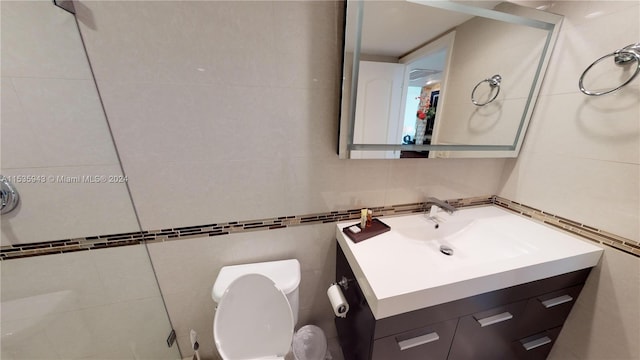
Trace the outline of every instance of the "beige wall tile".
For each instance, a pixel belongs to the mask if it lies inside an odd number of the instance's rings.
[[[638,206],[640,202],[640,186],[639,165],[579,158],[555,154],[530,154],[525,152],[521,154],[520,158],[507,164],[505,171],[508,177],[501,191],[501,196],[601,229],[638,241],[640,234],[640,210]]]
[[[272,2],[255,1],[231,2],[225,1],[173,3],[165,2],[156,4],[148,2],[124,3],[83,1],[76,9],[97,79],[121,82],[203,83],[251,86],[271,85],[277,82],[274,72],[263,70],[267,68],[273,69],[276,63],[273,10]],[[122,34],[136,34],[123,38]]]
[[[602,264],[593,270],[556,343],[548,359],[570,359],[574,358],[583,360],[610,359],[635,359],[640,351],[640,347],[636,336],[640,331],[640,312],[638,306],[640,302],[640,262],[635,258],[610,248],[605,248]]]
[[[164,341],[168,335],[169,325],[165,316],[160,316],[164,310],[161,297],[157,297],[109,304],[104,306],[83,310],[80,314],[89,325],[92,339],[100,339],[100,341],[93,341],[95,357],[118,359],[133,358],[175,359],[177,355],[175,348],[169,348]],[[61,342],[63,347],[65,342]]]
[[[2,216],[2,245],[16,244],[67,239],[105,234],[124,233],[138,231],[139,227],[124,183],[62,182],[54,179],[59,176],[69,177],[100,176],[121,176],[120,166],[100,166],[56,167],[13,169],[3,169],[3,176],[23,176],[27,175],[42,176],[47,180],[43,183],[27,183],[15,184],[20,196],[20,203],[14,211]]]
[[[3,48],[2,61],[2,76],[23,77],[78,79],[92,79],[91,74],[73,16],[62,9],[55,7],[48,1],[3,1],[1,5],[2,15],[1,14],[2,32],[1,39]],[[11,48],[9,52],[4,51]]]
[[[43,175],[48,183],[15,183],[22,202],[16,211],[2,217],[2,245],[56,240],[101,234],[136,231],[138,227],[125,184],[54,184],[48,177],[62,175],[68,176],[121,175],[118,160],[73,15],[45,1],[24,2],[8,1],[2,3],[2,165],[2,175]]]
[[[333,325],[333,313],[326,295],[326,290],[335,277],[335,224],[323,224],[293,227],[279,230],[244,233],[223,236],[196,238],[192,239],[150,244],[148,246],[165,299],[170,318],[175,329],[184,355],[190,355],[189,330],[193,328],[199,333],[203,356],[216,356],[212,330],[215,304],[211,297],[211,291],[218,273],[223,266],[238,264],[296,258],[301,264],[300,304],[298,327],[311,323],[323,328],[329,338],[337,336]]]
[[[632,239],[638,240],[640,214],[638,161],[640,157],[640,108],[637,103],[637,95],[640,90],[637,82],[615,94],[594,98],[581,94],[576,85],[581,72],[590,62],[611,51],[612,38],[626,46],[640,33],[640,25],[628,18],[634,9],[640,10],[640,4],[617,3],[611,8],[604,6],[605,2],[558,3],[554,9],[566,16],[557,47],[549,66],[550,71],[545,82],[545,95],[540,98],[532,120],[532,124],[518,161],[511,159],[505,169],[501,195]],[[615,25],[620,23],[633,24],[625,29]],[[573,63],[577,59],[589,63],[583,64]]]
[[[5,336],[3,339],[0,356],[4,359],[14,360],[15,359],[50,359],[54,360],[63,359],[58,355],[54,349],[55,344],[46,337],[45,327],[40,327],[32,331],[27,335],[6,336],[7,333],[15,333],[25,325],[24,319],[19,321],[2,321],[2,331]],[[39,339],[39,341],[34,341],[34,339]]]
[[[632,43],[637,42],[640,31],[638,23],[634,19],[638,11],[639,4],[634,1],[561,1],[556,3],[548,10],[565,16],[561,29],[541,91],[542,95],[579,92],[578,81],[583,71],[594,61],[603,56]],[[638,86],[636,81],[634,85],[628,87],[616,95],[608,96],[610,100],[630,91]],[[627,26],[618,26],[614,24],[627,24]]]
[[[140,358],[168,359],[175,358],[176,351],[163,344],[170,328],[156,283],[150,281],[153,277],[150,263],[144,245],[119,248],[35,257],[2,261],[1,265],[2,273],[2,357],[22,359]]]
[[[25,308],[16,303],[17,309],[8,314],[6,306],[2,308],[2,321],[18,320],[26,318],[77,310],[85,308],[103,305],[107,303],[106,293],[97,271],[91,262],[88,252],[62,254],[4,261],[0,263],[2,271],[2,302],[25,299],[36,300],[34,296],[50,294],[47,298],[51,298],[48,306],[43,306],[41,312],[28,307]]]
[[[635,164],[640,164],[640,108],[637,104],[637,96],[630,92],[612,96],[588,97],[580,93],[574,93],[540,96],[534,115],[535,118],[528,132],[528,137],[524,146],[523,151],[534,153],[538,156],[553,156],[558,154],[570,157]]]
[[[344,5],[340,2],[328,1],[297,1],[295,2],[273,2],[274,30],[275,45],[277,64],[277,85],[282,86],[301,88],[317,87],[332,88],[338,85],[339,71],[336,65],[340,60],[342,50],[340,44],[342,37],[340,20],[338,16],[339,7]],[[323,21],[315,21],[319,18],[326,19]],[[291,31],[293,27],[298,31]]]
[[[45,79],[33,78],[13,78],[12,82],[25,115],[26,125],[32,132],[33,140],[37,141],[47,166],[118,165],[118,160],[95,86],[92,80]],[[28,152],[32,150],[15,144],[19,151]],[[29,167],[25,164],[19,164],[15,167]]]
[[[134,246],[118,247],[89,252],[92,262],[95,267],[106,294],[106,298],[109,303],[113,303],[152,298],[157,298],[161,295],[156,282],[149,280],[154,279],[153,270],[149,263],[148,255],[144,245],[136,245]]]
[[[46,165],[45,153],[41,145],[36,138],[34,130],[30,127],[27,117],[18,97],[12,82],[12,78],[3,76],[1,80],[1,105],[0,112],[2,131],[0,134],[2,147],[1,158],[2,168],[21,167],[41,167]]]
[[[503,173],[503,183],[499,195],[637,241],[640,235],[640,166],[638,162],[640,155],[638,95],[640,91],[637,80],[617,93],[594,98],[581,94],[578,89],[578,80],[583,70],[596,59],[616,49],[638,41],[640,25],[633,19],[640,9],[638,2],[610,1],[554,2],[549,10],[566,16],[541,93],[545,94],[539,99],[522,152],[517,160],[508,160]],[[640,336],[638,305],[638,258],[607,248],[603,261],[593,272],[550,356],[554,359],[632,359],[638,352],[637,340]]]

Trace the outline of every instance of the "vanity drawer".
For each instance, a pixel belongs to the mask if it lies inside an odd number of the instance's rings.
[[[485,360],[513,359],[512,349],[512,342],[516,340],[519,320],[523,314],[527,301],[525,300],[462,317],[459,322],[453,342],[449,359],[454,360]]]
[[[523,337],[562,325],[570,312],[583,286],[584,285],[579,285],[549,293],[529,299],[526,306],[523,316],[519,324],[518,337]]]
[[[542,360],[546,359],[562,328],[558,327],[515,341],[512,345],[514,355],[514,359],[525,360]]]
[[[456,327],[458,319],[452,319],[395,335],[379,339],[374,341],[372,360],[434,360],[446,359],[449,351]]]

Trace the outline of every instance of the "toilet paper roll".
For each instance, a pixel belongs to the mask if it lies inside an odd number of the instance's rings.
[[[339,317],[345,318],[347,313],[349,309],[349,305],[344,296],[341,289],[340,285],[336,284],[330,286],[327,291],[327,295],[334,311],[335,315]]]

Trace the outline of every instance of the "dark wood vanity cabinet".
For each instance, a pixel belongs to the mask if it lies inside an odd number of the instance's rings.
[[[392,336],[388,336],[374,341],[372,355],[372,359],[377,360],[399,359],[424,360],[446,359],[449,351],[449,346],[453,338],[456,329],[457,319],[450,320],[429,325]]]
[[[470,297],[377,320],[375,318],[338,243],[337,249],[336,282],[344,277],[350,280],[343,292],[351,307],[346,318],[336,318],[335,323],[345,360],[426,360],[449,359],[453,360],[546,359],[564,323],[588,276],[590,268]]]

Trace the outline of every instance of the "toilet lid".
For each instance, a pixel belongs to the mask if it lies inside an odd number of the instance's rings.
[[[272,280],[260,274],[247,274],[236,279],[228,287],[218,305],[214,320],[213,329],[216,346],[223,359],[231,359],[235,360],[271,357],[283,357],[290,349],[294,327],[292,310],[284,293],[278,289]]]

